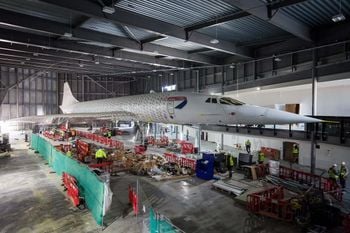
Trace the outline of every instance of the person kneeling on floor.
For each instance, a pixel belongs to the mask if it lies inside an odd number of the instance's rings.
[[[95,157],[97,160],[97,164],[98,164],[102,163],[105,158],[107,158],[106,151],[105,153],[104,149],[100,148],[96,151]]]

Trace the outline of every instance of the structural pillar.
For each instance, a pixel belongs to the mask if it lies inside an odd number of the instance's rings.
[[[178,137],[178,125],[175,125],[175,138],[177,141]]]
[[[312,56],[313,60],[312,63],[312,116],[315,116],[317,113],[317,72],[316,68],[317,62],[317,51],[313,49]],[[311,158],[310,165],[310,172],[315,175],[316,159],[316,154],[315,147],[317,142],[316,141],[315,135],[316,125],[318,123],[313,123],[311,129],[311,151],[310,160]]]
[[[198,126],[197,134],[198,148],[198,155],[200,155],[201,147],[201,125]]]
[[[154,137],[156,140],[157,136],[157,123],[154,123]]]
[[[221,133],[221,143],[220,148],[223,152],[224,148],[224,135],[225,134]]]

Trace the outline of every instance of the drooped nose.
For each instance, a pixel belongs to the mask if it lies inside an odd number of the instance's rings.
[[[250,105],[246,105],[242,106],[230,106],[224,109],[229,117],[232,124],[283,124],[304,123],[312,123],[321,122],[321,120],[292,113],[287,112],[268,108]]]

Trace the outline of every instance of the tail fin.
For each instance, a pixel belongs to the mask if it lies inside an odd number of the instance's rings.
[[[66,113],[65,108],[68,106],[79,102],[73,95],[68,83],[69,82],[65,82],[64,85],[63,97],[61,106],[60,107],[63,113]]]

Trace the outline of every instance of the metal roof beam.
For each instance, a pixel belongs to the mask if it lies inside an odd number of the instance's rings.
[[[63,64],[74,65],[79,66],[80,64],[84,66],[114,72],[122,70],[127,71],[133,71],[133,69],[111,65],[101,63],[97,64],[95,64],[93,60],[88,61],[84,60],[76,60],[56,57],[44,55],[42,53],[40,56],[36,55],[36,56],[32,53],[30,53],[23,51],[10,50],[10,49],[0,47],[0,55],[5,56],[22,59],[24,62],[29,61],[50,62],[53,64],[57,63],[58,64]]]
[[[284,14],[280,11],[273,12],[272,16],[273,17],[269,18],[269,13],[268,7],[270,7],[259,0],[239,1],[241,0],[222,0],[225,2],[233,6],[238,7],[245,11],[276,26],[290,33],[295,36],[307,41],[312,41],[310,34],[310,28],[304,24]]]
[[[281,0],[283,1],[275,2],[275,1],[270,4],[270,8],[273,10],[276,10],[280,8],[286,7],[297,4],[307,1],[308,0]]]
[[[138,67],[141,69],[152,69],[152,66],[158,66],[162,67],[171,68],[183,67],[183,63],[174,61],[156,59],[155,57],[150,56],[142,54],[137,54],[121,50],[117,50],[89,45],[76,43],[75,41],[65,40],[52,40],[52,38],[30,34],[25,33],[11,30],[4,29],[0,29],[0,38],[3,42],[12,43],[31,46],[39,48],[44,48],[48,49],[57,50],[74,54],[92,55],[101,56],[107,59],[110,59],[118,62],[120,60],[126,67],[129,60],[129,66],[136,68]],[[147,67],[145,64],[152,65]]]
[[[104,63],[115,67],[119,67],[122,69],[129,70],[146,69],[150,69],[150,67],[146,65],[138,64],[136,65],[132,63],[124,61],[120,61],[113,59],[109,59],[104,57],[92,55],[87,55],[69,52],[66,52],[55,49],[44,49],[36,47],[19,44],[4,42],[0,42],[0,49],[9,51],[25,53],[30,57],[41,57],[39,56],[48,57],[59,58],[74,62],[78,61],[89,62],[93,62],[98,61],[102,64]]]
[[[114,46],[138,51],[142,50],[148,52],[155,53],[156,50],[158,54],[173,57],[178,59],[207,64],[216,64],[214,59],[203,55],[191,55],[184,51],[159,45],[151,44],[145,44],[141,47],[140,43],[124,37],[120,37],[83,28],[77,28],[71,29],[69,25],[42,19],[23,14],[13,12],[0,9],[0,23],[8,25],[12,25],[36,31],[44,32],[61,36],[67,32],[71,33],[74,38],[95,42],[99,42],[114,45]]]
[[[16,58],[9,58],[0,55],[0,63],[6,63],[15,65],[20,66],[26,66],[32,68],[34,67],[39,68],[46,70],[51,70],[49,69],[58,70],[65,70],[66,72],[75,73],[83,73],[85,72],[99,74],[107,74],[107,72],[103,72],[100,70],[93,69],[84,67],[80,67],[65,65],[59,64],[61,65],[53,65],[52,63],[48,62],[33,62],[29,61],[27,62],[23,62],[23,60]]]
[[[140,41],[142,45],[143,44],[144,44],[156,41],[167,38],[166,36],[158,35],[156,36],[147,38]]]
[[[201,23],[196,24],[185,28],[186,31],[192,31],[207,27],[213,26],[219,24],[241,18],[246,17],[251,15],[250,13],[243,11],[239,12],[238,12],[220,17],[219,18],[208,21]]]
[[[211,37],[201,33],[196,32],[188,33],[181,27],[152,18],[121,9],[117,8],[115,14],[107,15],[102,12],[98,3],[89,1],[79,0],[59,0],[61,1],[53,0],[41,0],[41,1],[65,8],[65,9],[76,13],[85,15],[90,17],[99,18],[113,22],[141,28],[180,39],[196,43],[208,48],[239,56],[243,58],[250,58],[253,56],[247,48],[237,47],[234,43],[222,40],[217,44],[210,43]]]
[[[191,54],[204,52],[213,51],[211,49],[207,48],[198,48],[200,49],[190,50],[189,53]]]

